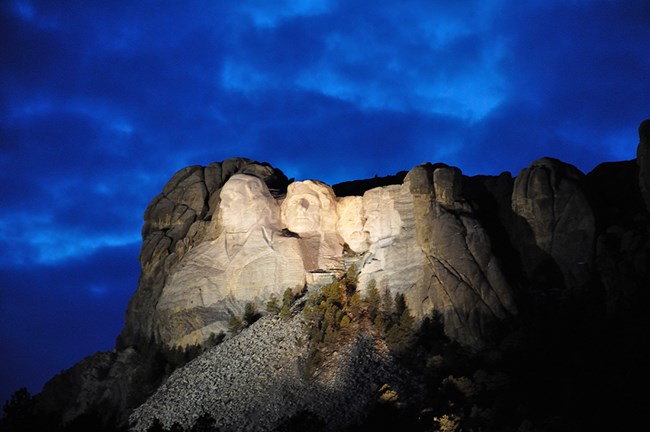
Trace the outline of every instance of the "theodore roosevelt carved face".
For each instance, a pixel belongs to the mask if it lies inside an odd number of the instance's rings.
[[[279,209],[276,201],[270,194],[267,187],[262,180],[256,177],[240,174],[235,174],[226,182],[221,191],[221,201],[219,207],[223,225],[224,231],[228,233],[245,233],[257,226],[277,227],[279,217]]]
[[[286,198],[281,207],[282,219],[286,227],[293,232],[301,234],[335,232],[337,219],[335,195],[330,187],[320,182],[309,180],[299,182],[295,182],[289,185]]]

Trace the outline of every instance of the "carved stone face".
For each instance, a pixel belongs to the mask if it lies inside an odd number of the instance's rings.
[[[389,188],[378,188],[365,192],[363,199],[365,220],[364,230],[368,232],[369,240],[374,243],[380,240],[397,236],[400,231],[402,223],[400,216],[394,205],[394,198],[389,191]]]
[[[363,214],[363,201],[361,196],[348,196],[340,199],[337,208],[339,218],[336,225],[337,231],[342,238],[354,252],[362,252],[368,250],[368,234],[364,229],[365,218]]]
[[[289,185],[286,199],[282,204],[282,218],[285,225],[289,230],[299,234],[334,232],[337,218],[335,197],[333,191],[327,186],[319,182],[308,180],[301,182],[295,182]]]
[[[234,233],[248,232],[256,226],[277,227],[279,209],[275,200],[270,194],[265,184],[256,177],[239,174],[235,174],[226,182],[221,191],[221,201],[219,205],[223,226],[225,232]]]

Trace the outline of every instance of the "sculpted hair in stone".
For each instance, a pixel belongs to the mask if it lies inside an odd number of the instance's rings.
[[[241,174],[235,174],[227,181],[221,192],[220,212],[225,230],[238,232],[247,231],[257,226],[263,226],[271,228],[279,228],[279,208],[277,203],[270,193],[264,182],[257,177]]]
[[[318,232],[323,233],[336,232],[336,223],[338,219],[336,205],[336,197],[331,187],[319,181],[311,180],[296,182],[289,185],[286,198],[281,207],[282,217],[282,221],[288,229],[297,233],[310,233]]]

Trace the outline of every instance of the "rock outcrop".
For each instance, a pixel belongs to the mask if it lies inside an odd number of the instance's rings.
[[[262,181],[256,177],[240,174],[231,177],[222,188],[219,209],[221,232],[215,240],[205,241],[188,252],[173,269],[164,286],[156,306],[156,320],[161,340],[171,345],[187,346],[203,342],[213,334],[227,331],[227,323],[231,316],[243,315],[244,305],[249,302],[262,304],[273,294],[280,297],[287,287],[299,293],[305,283],[305,271],[298,239],[281,235],[280,208]]]
[[[400,293],[405,295],[413,313],[418,317],[422,317],[431,312],[432,305],[426,299],[427,286],[425,257],[416,240],[415,233],[416,221],[413,204],[413,199],[407,185],[393,185],[372,189],[364,193],[363,198],[364,231],[368,233],[370,247],[360,262],[359,286],[362,293],[372,280],[381,293],[387,289],[392,293]]]
[[[240,158],[234,158],[218,163],[211,163],[207,167],[191,166],[178,171],[165,185],[161,194],[155,197],[148,206],[145,212],[142,232],[143,242],[140,253],[141,273],[138,288],[128,305],[125,327],[119,338],[118,347],[137,345],[151,341],[158,343],[162,341],[157,318],[156,308],[171,268],[180,261],[189,250],[205,241],[215,240],[222,231],[218,213],[221,197],[221,189],[230,177],[238,173],[259,178],[266,184],[270,192],[276,197],[282,197],[289,182],[281,171],[266,164]]]
[[[96,426],[110,430],[116,427],[126,428],[129,413],[146,400],[149,395],[154,392],[160,381],[160,374],[155,361],[132,348],[105,352],[98,352],[85,358],[70,368],[62,372],[46,383],[42,391],[35,398],[35,415],[48,420],[54,419],[63,425],[68,426],[84,418],[94,418],[97,422]],[[47,427],[54,427],[50,422]]]
[[[595,267],[598,278],[602,284],[605,308],[609,316],[636,317],[640,308],[644,308],[650,300],[650,269],[647,264],[650,260],[650,234],[649,217],[639,185],[642,181],[638,161],[632,161],[602,163],[587,175],[587,190],[597,217],[597,236],[595,256]]]
[[[423,165],[412,170],[405,179],[405,185],[409,187],[414,198],[417,240],[426,258],[427,265],[426,270],[429,282],[426,301],[430,302],[431,309],[442,313],[446,333],[453,339],[470,346],[480,347],[488,333],[494,329],[494,325],[516,314],[516,309],[511,289],[501,270],[500,265],[492,250],[489,236],[469,204],[462,196],[462,175],[459,169],[445,166]]]
[[[595,218],[590,204],[583,188],[584,174],[574,167],[555,159],[544,158],[532,163],[530,167],[522,170],[515,180],[512,198],[512,210],[520,218],[512,233],[513,242],[521,257],[523,268],[531,284],[531,288],[551,292],[569,293],[573,295],[582,291],[591,277],[595,244]]]
[[[542,375],[554,361],[559,364],[540,379],[556,380],[541,397],[555,396],[562,385],[571,388],[563,403],[580,399],[573,395],[591,393],[592,369],[582,371],[582,365],[595,364],[593,371],[608,370],[614,360],[619,370],[647,371],[647,360],[633,349],[649,339],[646,307],[650,299],[650,119],[640,125],[637,160],[602,164],[586,176],[573,166],[551,158],[538,159],[515,178],[510,175],[465,177],[457,167],[426,163],[395,175],[329,186],[316,180],[292,182],[277,168],[242,158],[182,169],[173,176],[145,210],[139,287],[128,305],[125,327],[114,351],[94,354],[51,380],[35,399],[36,414],[65,424],[96,415],[102,427],[110,424],[124,426],[129,413],[135,430],[145,430],[158,418],[167,429],[177,422],[186,429],[208,413],[222,430],[285,430],[290,417],[305,415],[332,429],[348,428],[365,415],[385,383],[401,393],[406,369],[397,365],[385,345],[389,332],[375,321],[355,327],[354,336],[329,346],[316,376],[306,380],[305,370],[311,352],[299,306],[290,320],[267,315],[239,334],[232,335],[168,377],[181,347],[201,345],[213,334],[226,331],[231,316],[240,316],[249,302],[262,311],[271,295],[280,298],[288,287],[294,294],[315,289],[355,267],[358,272],[357,290],[363,294],[373,283],[382,293],[403,294],[415,324],[433,315],[444,325],[435,328],[437,341],[450,337],[465,352],[478,352],[492,362],[514,349],[515,376],[528,367],[520,358],[535,364]],[[441,353],[423,355],[428,371],[440,372]],[[526,344],[545,353],[540,359],[517,350]],[[419,356],[432,341],[420,339],[411,356]],[[602,357],[602,337],[618,347]],[[584,377],[577,386],[566,382],[581,372]],[[619,391],[620,375],[607,388]],[[468,416],[481,415],[475,404]],[[326,416],[332,412],[346,412],[346,416]],[[627,409],[628,399],[619,404]]]
[[[641,192],[646,204],[646,208],[650,211],[650,120],[646,120],[641,123],[638,131],[639,135],[639,142],[637,150],[637,161],[639,168],[639,185]]]
[[[295,293],[342,273],[353,263],[358,267],[361,293],[372,282],[382,292],[403,293],[414,316],[420,320],[435,311],[442,314],[447,334],[463,344],[479,347],[490,328],[516,313],[511,290],[492,251],[489,237],[462,193],[463,174],[457,168],[427,165],[414,168],[405,178],[403,183],[369,189],[360,196],[336,197],[332,188],[319,181],[307,180],[289,184],[285,194],[273,195],[263,179],[284,177],[266,165],[238,160],[241,169],[232,168],[225,182],[216,182],[216,167],[225,165],[239,166],[228,161],[204,168],[191,167],[176,174],[147,210],[142,254],[143,270],[140,286],[129,307],[124,340],[153,340],[171,347],[201,344],[213,334],[227,331],[229,318],[242,315],[246,303],[253,303],[262,311],[272,294],[279,298],[288,287]]]

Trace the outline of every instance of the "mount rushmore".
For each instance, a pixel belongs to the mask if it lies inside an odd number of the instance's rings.
[[[290,417],[353,405],[358,419],[381,390],[383,397],[409,380],[412,389],[440,373],[446,361],[459,368],[471,352],[486,356],[472,361],[490,371],[499,361],[510,381],[522,383],[502,392],[515,404],[489,408],[492,412],[517,410],[521,422],[511,430],[529,430],[530,417],[536,425],[554,418],[573,418],[581,426],[590,416],[582,412],[555,414],[549,401],[559,398],[587,410],[626,409],[636,403],[622,373],[643,373],[648,360],[636,346],[647,343],[649,325],[645,309],[650,298],[650,119],[641,123],[636,160],[603,163],[586,175],[573,166],[553,158],[540,158],[513,177],[508,171],[496,176],[464,176],[460,169],[439,163],[424,163],[394,175],[329,185],[316,180],[295,181],[268,164],[240,158],[185,168],[175,173],[145,210],[138,287],[128,305],[125,324],[113,351],[93,354],[52,379],[34,399],[33,415],[65,426],[96,417],[103,427],[128,428],[129,416],[141,431],[164,416],[166,428],[181,417],[187,430],[204,414],[210,414],[224,430],[275,430]],[[363,296],[372,285],[383,293],[402,296],[416,324],[438,316],[447,341],[440,352],[431,352],[426,338],[413,348],[413,357],[422,357],[425,372],[396,364],[378,334],[360,328],[355,340],[330,349],[329,367],[315,380],[299,373],[310,353],[300,309],[288,323],[269,316],[239,335],[230,334],[222,344],[208,349],[214,335],[227,333],[231,317],[241,316],[249,304],[262,312],[271,297],[281,298],[287,289],[296,297],[315,292],[353,271],[357,290]],[[203,346],[206,351],[183,367],[170,363],[168,354]],[[445,382],[461,382],[451,374],[448,379],[427,384],[435,398]],[[253,425],[247,413],[263,408],[268,415]],[[487,373],[480,368],[468,380],[478,385]],[[468,399],[466,415],[474,419],[476,400]],[[430,398],[414,418],[431,411]],[[515,406],[523,394],[530,398],[524,408]],[[441,405],[459,413],[463,405]],[[538,406],[541,420],[528,416]]]
[[[489,236],[462,193],[462,173],[456,168],[426,164],[415,168],[405,176],[403,183],[370,189],[361,196],[338,197],[330,186],[315,180],[298,181],[287,184],[286,193],[273,195],[265,180],[282,178],[278,171],[266,165],[243,159],[234,159],[206,167],[190,167],[176,174],[168,184],[169,191],[156,198],[148,208],[145,227],[157,227],[146,234],[142,257],[143,267],[141,287],[129,307],[128,317],[138,315],[128,324],[123,336],[127,339],[133,335],[152,338],[163,344],[185,346],[204,342],[211,334],[226,331],[229,317],[242,314],[245,303],[254,302],[262,309],[272,294],[280,296],[289,287],[296,293],[330,282],[353,264],[358,268],[361,292],[372,279],[379,289],[404,294],[410,309],[420,319],[435,310],[441,312],[449,335],[466,345],[480,346],[491,325],[516,314],[512,291],[492,250]],[[209,195],[207,185],[212,185],[218,200]],[[220,169],[222,174],[218,181],[213,177]]]

